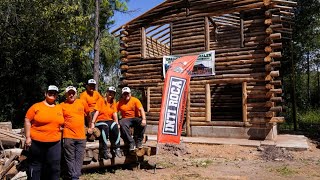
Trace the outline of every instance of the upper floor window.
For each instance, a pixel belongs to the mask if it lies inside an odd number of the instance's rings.
[[[171,43],[171,25],[169,24],[165,24],[163,25],[151,26],[146,28],[142,28],[142,57],[146,58],[151,57],[161,57],[165,55],[170,55]]]

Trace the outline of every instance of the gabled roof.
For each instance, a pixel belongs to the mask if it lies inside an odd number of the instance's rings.
[[[141,15],[135,18],[120,26],[111,32],[111,34],[115,33],[116,32],[122,28],[123,27],[135,21],[136,20],[137,20],[145,16],[151,12],[157,9],[158,9],[163,6],[163,3],[164,5],[167,1],[171,1],[173,0],[169,0],[165,1],[158,5],[147,11]]]
[[[293,17],[292,10],[298,4],[292,0],[167,0],[162,3],[158,5],[141,15],[135,18],[121,26],[110,33],[115,34],[120,31],[119,30],[123,29],[139,27],[143,26],[147,24],[153,25],[157,25],[163,23],[169,23],[173,21],[179,20],[182,16],[187,16],[191,18],[207,16],[212,18],[225,15],[226,14],[238,13],[242,11],[248,11],[265,7],[268,9],[279,9],[279,11],[285,13],[279,15],[284,16]],[[226,21],[225,18],[223,19],[220,18],[219,21]]]

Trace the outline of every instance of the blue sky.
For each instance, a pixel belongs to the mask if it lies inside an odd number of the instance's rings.
[[[115,23],[111,28],[110,31],[114,30],[115,29],[129,21],[151,9],[156,6],[165,1],[166,0],[130,0],[128,3],[128,9],[130,12],[129,14],[125,14],[117,12],[116,12],[114,17]]]

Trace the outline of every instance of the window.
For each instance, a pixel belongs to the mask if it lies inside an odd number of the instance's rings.
[[[165,24],[163,25],[151,26],[147,28],[142,28],[142,48],[143,53],[142,53],[144,58],[153,57],[161,57],[165,55],[170,55],[171,39],[171,25],[169,24]]]

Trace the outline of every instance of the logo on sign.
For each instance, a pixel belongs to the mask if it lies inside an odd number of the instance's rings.
[[[186,79],[175,77],[171,77],[169,81],[169,85],[168,89],[169,89],[167,96],[166,107],[165,105],[164,123],[162,131],[163,134],[174,135],[178,135],[178,119],[180,107],[181,99],[186,82]]]

